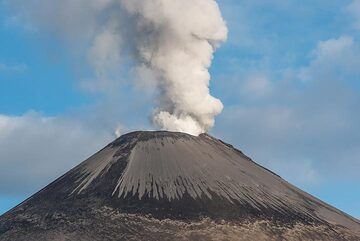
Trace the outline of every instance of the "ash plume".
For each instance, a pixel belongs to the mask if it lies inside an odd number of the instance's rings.
[[[227,27],[215,0],[183,0],[179,1],[169,0],[68,0],[54,3],[50,0],[13,0],[10,5],[16,5],[22,11],[19,15],[31,20],[37,28],[44,29],[52,34],[59,35],[73,42],[80,39],[90,43],[87,52],[88,59],[92,66],[99,82],[93,89],[110,88],[107,84],[110,78],[120,82],[119,72],[126,58],[132,60],[134,70],[137,72],[145,86],[152,85],[156,91],[156,106],[153,112],[152,121],[159,128],[164,130],[185,132],[195,135],[208,131],[214,124],[214,119],[222,110],[223,106],[221,101],[211,96],[209,89],[210,74],[208,70],[211,65],[214,51],[227,37]]]

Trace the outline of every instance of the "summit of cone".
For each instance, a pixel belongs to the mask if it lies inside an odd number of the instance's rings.
[[[160,233],[165,235],[162,239],[169,240],[176,238],[183,230],[175,228],[174,222],[179,222],[183,225],[194,224],[198,225],[205,218],[215,221],[214,230],[220,227],[215,223],[222,220],[239,226],[230,232],[244,230],[243,224],[256,225],[260,222],[266,222],[269,230],[263,234],[284,238],[284,231],[299,232],[299,226],[315,237],[325,237],[329,240],[356,240],[360,235],[360,225],[359,221],[288,183],[279,176],[256,163],[234,147],[207,134],[194,136],[182,133],[161,131],[149,132],[139,131],[123,135],[31,197],[4,215],[0,217],[0,240],[14,240],[18,237],[25,237],[28,241],[63,233],[67,239],[82,240],[79,237],[89,240],[102,240],[106,237],[113,241],[120,233],[128,238],[143,239],[147,229],[159,230],[153,238],[159,238]],[[133,228],[125,226],[129,219],[133,223]],[[93,233],[93,227],[98,228],[102,232]],[[197,227],[188,229],[197,232]],[[253,225],[249,231],[257,229]],[[89,238],[84,234],[94,234]],[[210,234],[205,240],[212,239]]]

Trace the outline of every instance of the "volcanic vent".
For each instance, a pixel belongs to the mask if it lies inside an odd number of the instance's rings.
[[[360,222],[355,219],[300,190],[285,181],[277,175],[255,163],[240,151],[225,143],[206,134],[197,137],[182,133],[164,132],[133,132],[119,138],[91,157],[0,218],[0,240],[267,240],[276,239],[299,240],[360,240]]]

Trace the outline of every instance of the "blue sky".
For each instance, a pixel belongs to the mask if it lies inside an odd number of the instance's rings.
[[[360,167],[360,113],[360,0],[311,1],[279,0],[269,2],[265,0],[224,0],[218,3],[229,28],[229,39],[216,53],[211,69],[212,79],[210,87],[213,95],[221,99],[225,107],[223,113],[218,116],[212,134],[233,144],[260,163],[280,174],[285,179],[314,195],[360,219],[360,178],[358,174]],[[0,177],[0,214],[15,205],[96,151],[114,138],[114,129],[119,128],[123,133],[135,129],[152,129],[149,119],[154,101],[152,96],[127,82],[117,83],[98,83],[93,70],[87,60],[85,51],[88,47],[86,23],[91,24],[89,16],[75,18],[73,26],[61,26],[55,31],[50,18],[43,16],[26,4],[16,1],[9,5],[7,1],[2,1],[0,7],[0,164],[3,173]],[[126,70],[129,66],[118,67]],[[122,72],[124,78],[130,77]],[[59,32],[67,34],[59,36]]]

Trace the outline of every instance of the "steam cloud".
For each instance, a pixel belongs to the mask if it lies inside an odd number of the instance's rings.
[[[209,88],[210,75],[208,70],[211,64],[214,51],[227,37],[227,28],[216,1],[212,0],[92,0],[65,0],[55,4],[52,0],[23,1],[15,0],[27,8],[35,9],[37,4],[42,6],[31,14],[25,13],[33,20],[35,19],[37,24],[52,31],[57,30],[68,35],[74,35],[79,34],[79,28],[88,31],[80,35],[90,36],[92,45],[88,51],[89,59],[93,66],[98,78],[104,82],[108,77],[109,69],[115,69],[121,66],[122,56],[129,56],[135,61],[135,69],[145,82],[151,82],[156,88],[158,93],[157,106],[153,113],[153,123],[161,129],[165,130],[186,132],[195,135],[208,131],[214,124],[214,119],[222,110],[223,106],[221,101],[210,95]],[[48,9],[44,12],[39,14],[39,9]],[[59,14],[53,14],[54,10]],[[78,18],[70,20],[75,16]]]
[[[184,1],[162,0],[153,1],[139,0],[127,0],[122,2],[124,9],[134,21],[136,56],[141,66],[155,72],[158,87],[161,91],[159,106],[153,117],[153,121],[161,128],[166,130],[187,132],[196,135],[206,131],[214,125],[214,117],[220,113],[223,107],[221,102],[209,94],[209,84],[210,76],[208,70],[211,64],[213,53],[219,43],[225,40],[227,35],[227,28],[221,16],[216,2],[212,0],[198,0]]]

